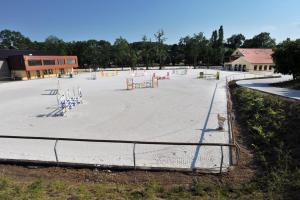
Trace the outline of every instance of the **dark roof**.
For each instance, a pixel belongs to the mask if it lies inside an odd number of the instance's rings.
[[[0,49],[0,59],[6,59],[10,56],[23,55],[29,55],[29,54],[42,56],[51,55],[56,55],[50,52],[30,50],[25,50],[9,49]]]

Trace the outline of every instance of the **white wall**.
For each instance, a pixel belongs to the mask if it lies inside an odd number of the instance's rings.
[[[7,62],[4,60],[0,60],[0,77],[10,77],[10,72]]]

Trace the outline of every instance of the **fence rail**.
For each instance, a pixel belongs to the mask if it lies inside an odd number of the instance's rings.
[[[9,139],[13,139],[34,140],[40,140],[55,141],[53,148],[53,151],[55,156],[56,164],[61,165],[65,164],[65,162],[61,162],[59,159],[57,151],[57,146],[58,142],[63,141],[82,142],[103,143],[114,143],[133,144],[132,154],[133,162],[133,168],[136,169],[140,168],[143,169],[143,167],[141,167],[137,166],[136,161],[136,145],[138,144],[153,145],[168,145],[181,146],[179,145],[186,146],[211,146],[220,147],[221,157],[219,172],[220,173],[224,172],[223,171],[224,157],[223,147],[237,148],[237,144],[225,143],[200,143],[178,142],[165,142],[145,141],[141,141],[119,140],[111,140],[93,139],[89,139],[69,138],[47,137],[24,136],[3,135],[0,135],[0,138]],[[165,168],[163,169],[168,169],[175,170],[171,167],[169,168]],[[147,167],[145,168],[151,169],[151,167]],[[71,165],[71,162],[66,164]],[[155,170],[158,167],[154,167]],[[177,168],[176,170],[182,170]],[[193,169],[191,168],[191,170],[195,170]],[[184,171],[187,169],[183,169]],[[80,164],[83,165],[84,167],[84,164]],[[9,160],[11,159],[6,159]],[[97,166],[99,165],[94,165]]]

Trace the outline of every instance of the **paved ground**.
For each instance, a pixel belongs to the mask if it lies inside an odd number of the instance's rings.
[[[300,91],[298,90],[291,89],[287,88],[276,87],[269,85],[272,83],[280,82],[288,80],[292,79],[291,78],[291,76],[283,76],[280,78],[262,79],[258,79],[248,80],[238,81],[237,84],[241,86],[250,88],[262,91],[269,93],[287,97],[300,100]]]
[[[89,73],[81,74],[72,79],[57,79],[57,78],[15,82],[0,84],[0,135],[42,136],[80,138],[126,140],[186,142],[229,143],[230,139],[226,122],[225,131],[216,131],[218,113],[226,117],[226,103],[225,76],[232,73],[226,72],[221,72],[221,80],[205,80],[196,78],[200,70],[189,70],[187,75],[176,75],[169,71],[172,79],[159,81],[159,88],[139,89],[131,91],[126,90],[126,77],[130,76],[128,72],[121,72],[121,75],[113,77],[101,77],[97,73],[97,79],[92,81]],[[136,145],[136,166],[159,167],[194,168],[202,168],[219,169],[221,157],[221,147],[166,146],[162,145]],[[133,166],[133,144],[121,144],[73,142],[58,142],[58,154],[59,160],[65,162],[88,163],[104,165]],[[51,161],[55,160],[53,149],[54,141],[42,141],[7,139],[0,139],[0,158],[23,159]],[[71,94],[78,86],[82,88],[85,102],[69,112],[63,117],[55,117],[53,114],[57,108],[56,92],[58,80],[63,91],[69,89]],[[135,78],[139,81],[150,78],[153,72],[157,74],[166,75],[167,71],[148,71],[146,77]],[[224,168],[229,167],[229,150],[224,147]],[[206,70],[207,73],[217,73],[213,70]]]

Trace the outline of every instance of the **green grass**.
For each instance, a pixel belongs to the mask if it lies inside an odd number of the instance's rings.
[[[246,133],[251,140],[251,145],[255,153],[255,159],[261,169],[260,174],[256,179],[256,185],[267,194],[269,198],[300,199],[300,178],[299,174],[300,158],[300,103],[292,101],[285,100],[281,98],[270,95],[264,94],[260,92],[244,88],[235,88],[233,93],[235,105],[239,120],[246,128]]]
[[[106,183],[83,183],[73,184],[59,180],[52,181],[39,179],[32,182],[18,182],[3,176],[0,179],[0,199],[3,200],[19,199],[28,200],[41,199],[39,200],[48,199],[74,199],[78,200],[99,199],[179,199],[235,199],[239,199],[243,196],[245,199],[258,198],[263,197],[263,193],[257,192],[256,188],[249,188],[248,186],[244,185],[237,187],[215,184],[206,184],[196,181],[192,184],[188,185],[182,185],[166,186],[160,185],[152,181],[147,184],[139,185],[131,184],[121,185]]]

